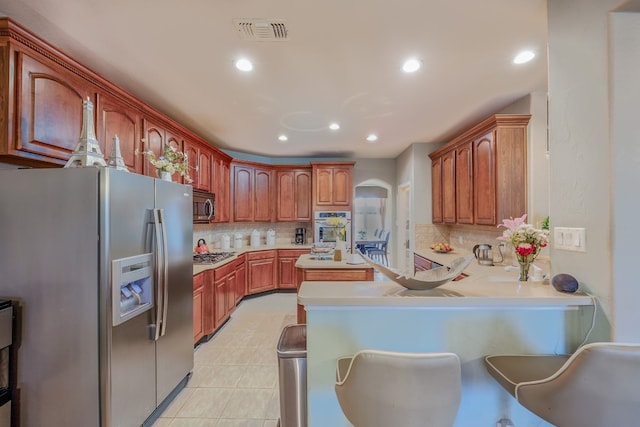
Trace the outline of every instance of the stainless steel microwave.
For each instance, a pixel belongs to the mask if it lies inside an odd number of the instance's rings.
[[[215,204],[215,194],[204,191],[193,189],[193,223],[209,223],[214,220]]]

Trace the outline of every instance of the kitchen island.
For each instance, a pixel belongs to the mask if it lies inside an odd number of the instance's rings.
[[[317,255],[305,254],[299,257],[295,264],[297,277],[297,290],[300,291],[300,285],[306,281],[372,281],[374,277],[374,268],[369,264],[358,254],[351,254],[340,261],[335,261],[331,259],[321,259]],[[306,317],[303,305],[298,304],[297,313],[297,323],[306,323]]]
[[[565,294],[542,282],[517,282],[517,271],[506,273],[503,267],[469,267],[467,278],[429,291],[410,291],[393,282],[303,282],[298,294],[298,303],[305,306],[307,318],[308,427],[349,426],[340,409],[334,390],[336,360],[341,356],[353,354],[362,349],[378,349],[409,352],[427,352],[450,351],[459,355],[462,365],[463,395],[455,426],[463,427],[493,425],[501,418],[509,418],[518,427],[549,425],[523,408],[486,373],[482,359],[486,354],[572,353],[588,333],[594,311],[592,298],[584,293]]]

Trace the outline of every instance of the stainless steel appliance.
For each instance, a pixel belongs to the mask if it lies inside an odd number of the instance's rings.
[[[478,244],[473,247],[473,252],[475,257],[480,265],[492,266],[496,263],[500,263],[503,262],[503,255],[501,251],[500,246],[498,246],[498,250],[500,254],[500,260],[494,262],[494,255],[492,250],[492,246],[488,244]]]
[[[12,302],[8,300],[0,300],[0,426],[4,427],[8,427],[12,425],[11,417],[12,393],[11,377],[13,333],[13,311]]]
[[[304,228],[296,228],[295,235],[295,244],[305,244],[306,242],[306,229]]]
[[[0,269],[3,273],[2,293],[18,299],[23,314],[16,386],[20,397],[19,411],[22,427],[57,426],[109,427],[150,425],[158,414],[187,382],[193,367],[192,220],[192,190],[190,186],[155,179],[112,169],[88,168],[12,170],[0,170]]]
[[[199,190],[193,190],[193,223],[210,223],[214,219],[215,207],[215,194]]]
[[[314,215],[314,242],[335,242],[340,239],[346,242],[347,251],[350,252],[351,246],[351,211],[316,211]]]

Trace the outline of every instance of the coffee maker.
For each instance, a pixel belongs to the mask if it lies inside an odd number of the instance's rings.
[[[295,235],[295,244],[305,244],[306,242],[306,229],[304,228],[296,228]]]

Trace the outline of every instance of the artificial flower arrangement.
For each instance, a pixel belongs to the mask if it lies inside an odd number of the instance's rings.
[[[166,172],[172,175],[177,172],[180,175],[184,177],[187,182],[192,182],[189,173],[189,168],[187,154],[179,151],[174,147],[167,144],[164,149],[163,155],[157,158],[151,150],[141,152],[157,170],[161,172]]]
[[[538,255],[541,249],[547,246],[549,239],[549,231],[535,228],[530,224],[525,223],[528,214],[524,214],[522,217],[514,219],[504,219],[502,224],[497,226],[506,228],[501,236],[496,239],[508,242],[514,247],[516,258],[520,266],[520,281],[526,281],[528,277],[528,273],[530,265]]]
[[[346,241],[346,229],[347,221],[345,218],[339,217],[331,217],[326,219],[327,222],[334,227],[339,228],[338,233],[338,235],[341,241]]]

